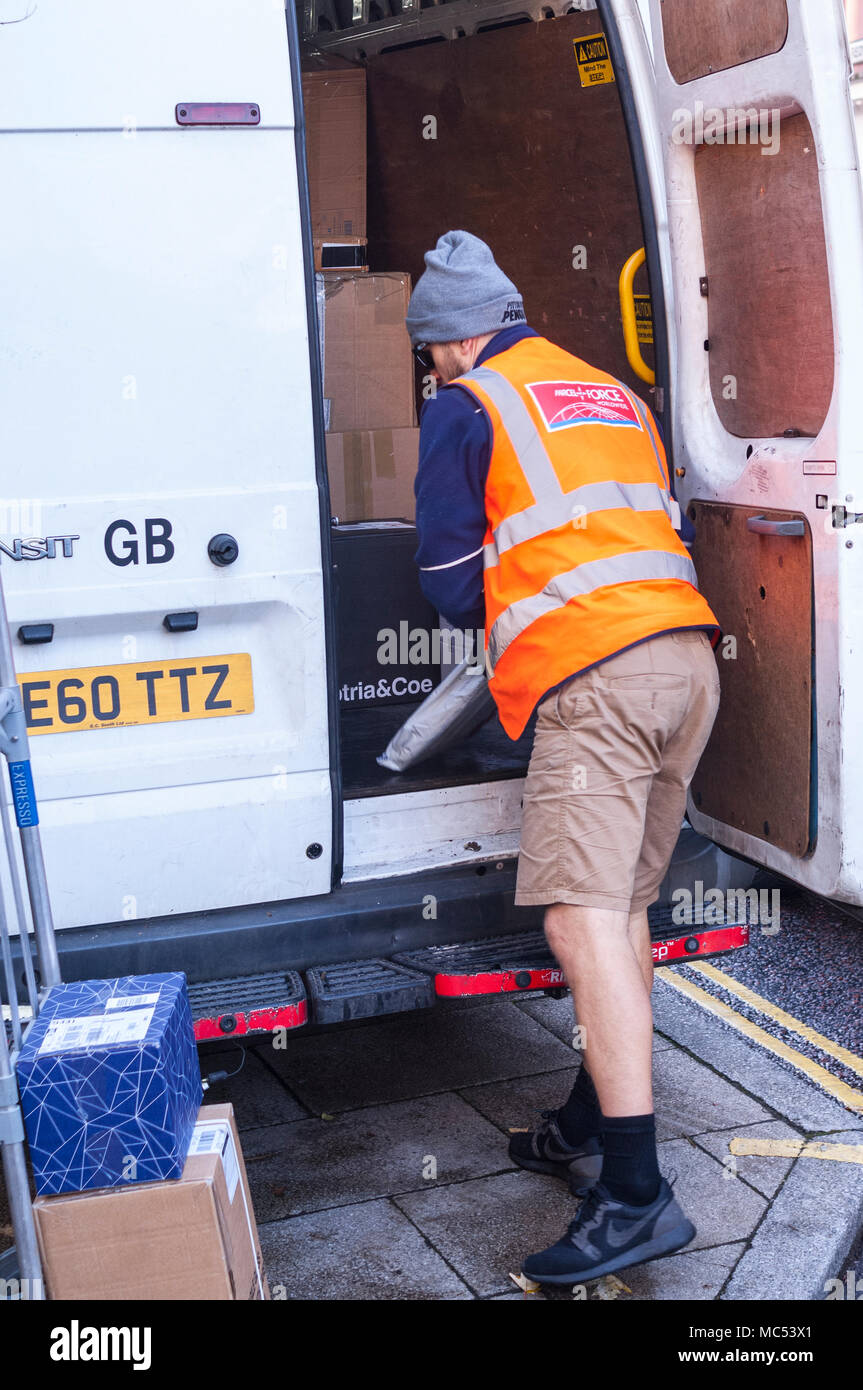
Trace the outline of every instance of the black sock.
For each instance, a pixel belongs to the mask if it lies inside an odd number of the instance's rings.
[[[602,1127],[602,1115],[597,1095],[586,1065],[582,1064],[569,1097],[557,1113],[558,1124],[565,1142],[572,1147],[576,1147],[589,1137],[599,1135]]]
[[[600,1181],[614,1199],[628,1204],[639,1205],[651,1203],[658,1195],[660,1183],[655,1131],[655,1115],[651,1114],[623,1117],[602,1117],[603,1159]]]

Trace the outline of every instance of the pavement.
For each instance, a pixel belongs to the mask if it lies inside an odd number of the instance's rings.
[[[271,1288],[276,1298],[360,1300],[525,1299],[513,1281],[525,1256],[559,1238],[577,1206],[561,1181],[521,1170],[507,1156],[510,1129],[531,1126],[540,1110],[562,1103],[581,1063],[572,1045],[572,1002],[536,995],[439,1004],[437,1008],[289,1038],[283,1050],[263,1043],[248,1049],[240,1075],[211,1087],[209,1099],[235,1105]],[[640,1300],[819,1300],[852,1267],[863,1220],[863,1164],[820,1157],[730,1154],[731,1139],[812,1140],[863,1149],[863,1117],[744,1035],[738,1035],[673,986],[676,969],[659,973],[654,989],[655,1035],[654,1078],[660,1164],[698,1233],[686,1250],[570,1291],[548,1289],[526,1297]],[[239,1049],[219,1046],[202,1053],[203,1071],[238,1060]]]
[[[783,891],[783,930],[778,938],[756,931],[747,950],[657,970],[654,987],[654,1084],[660,1164],[698,1232],[687,1249],[581,1287],[524,1293],[513,1281],[525,1256],[558,1239],[578,1207],[562,1181],[520,1170],[507,1156],[510,1130],[532,1126],[540,1110],[558,1106],[568,1094],[582,1058],[574,1048],[572,1002],[536,994],[440,1002],[435,1008],[277,1038],[242,1046],[228,1041],[201,1048],[202,1071],[243,1069],[208,1089],[208,1102],[232,1102],[236,1111],[271,1290],[276,1300],[592,1300],[809,1301],[863,1294],[863,1164],[851,1160],[863,1156],[863,1068],[859,1016],[863,927]],[[734,1144],[818,1141],[823,1146],[795,1154],[731,1152]],[[13,1241],[0,1172],[0,1252]]]

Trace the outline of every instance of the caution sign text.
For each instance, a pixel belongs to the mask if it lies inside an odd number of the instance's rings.
[[[637,337],[639,343],[652,344],[654,340],[653,329],[653,318],[652,301],[650,295],[634,294]]]
[[[573,40],[575,54],[578,64],[582,88],[615,81],[605,35],[601,33]]]

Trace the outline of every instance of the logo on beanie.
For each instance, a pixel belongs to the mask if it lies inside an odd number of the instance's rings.
[[[502,323],[510,323],[526,321],[526,316],[522,304],[519,300],[511,300],[507,304],[501,320]]]
[[[528,383],[527,387],[536,404],[549,431],[585,424],[602,424],[643,429],[642,425],[631,399],[622,388],[614,384],[564,381]]]

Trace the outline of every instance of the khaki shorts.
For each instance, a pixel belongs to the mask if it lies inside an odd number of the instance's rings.
[[[515,904],[572,904],[635,912],[655,902],[681,829],[688,788],[711,731],[719,704],[719,670],[706,631],[679,630],[644,641],[575,676],[540,702],[532,752],[525,787]]]

